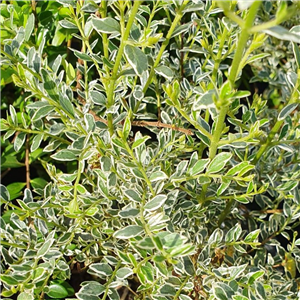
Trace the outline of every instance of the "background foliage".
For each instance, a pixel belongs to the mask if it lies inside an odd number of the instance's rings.
[[[300,243],[298,233],[300,224],[299,159],[300,124],[299,119],[300,67],[299,2],[295,1],[80,1],[60,0],[56,1],[13,1],[1,4],[1,65],[2,119],[1,250],[2,296],[6,299],[165,299],[231,299],[236,300],[259,299],[299,299]]]

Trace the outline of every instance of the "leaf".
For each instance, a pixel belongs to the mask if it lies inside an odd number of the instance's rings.
[[[38,134],[36,135],[35,135],[32,141],[31,148],[30,146],[30,151],[33,152],[38,149],[43,139],[44,135],[42,134]]]
[[[147,57],[144,53],[143,51],[142,51],[137,47],[130,45],[126,45],[125,48],[124,52],[127,59],[129,63],[136,73],[137,75],[142,76],[142,73],[146,71],[147,71],[148,65],[148,61]]]
[[[18,124],[17,115],[15,109],[11,104],[9,107],[10,116],[12,120],[13,124],[13,125],[17,126]]]
[[[28,18],[26,24],[25,28],[25,32],[24,37],[25,41],[28,41],[31,36],[32,32],[34,28],[35,22],[35,17],[33,13],[31,13]]]
[[[283,40],[284,40],[296,43],[300,43],[300,35],[289,31],[285,28],[281,26],[278,25],[262,31],[278,39]]]
[[[3,201],[7,202],[10,201],[10,196],[9,192],[5,186],[1,184],[0,185],[0,200]]]
[[[175,297],[176,293],[176,291],[174,287],[172,285],[168,284],[164,284],[160,289],[161,296],[162,295],[167,296],[171,296]]]
[[[79,29],[77,27],[77,25],[70,21],[66,20],[61,20],[59,23],[61,27],[68,29],[77,29],[75,30]]]
[[[118,269],[118,270],[116,274],[117,277],[122,280],[123,279],[124,279],[132,275],[133,273],[132,269],[131,269],[127,267],[125,267]]]
[[[12,286],[14,285],[18,285],[19,282],[10,275],[1,274],[0,277],[1,281],[8,285]]]
[[[260,229],[256,229],[258,230],[255,230],[251,232],[244,238],[244,242],[251,242],[255,241],[258,237],[260,233]]]
[[[91,90],[90,95],[94,104],[99,105],[106,105],[106,100],[105,96],[101,93],[97,91],[92,91]]]
[[[219,187],[217,191],[217,196],[220,196],[229,186],[231,182],[232,181],[223,179],[223,181]]]
[[[41,107],[37,110],[36,111],[34,114],[32,118],[32,121],[36,121],[39,120],[44,117],[48,115],[50,112],[54,110],[54,107],[50,105],[46,105]]]
[[[113,273],[112,269],[109,264],[105,263],[94,263],[89,266],[89,268],[88,273],[91,274],[98,276],[111,276],[112,272]]]
[[[254,55],[247,59],[247,60],[245,64],[245,65],[253,62],[257,60],[260,60],[266,57],[270,56],[270,54],[268,53],[262,53]]]
[[[50,298],[54,298],[59,299],[65,298],[68,296],[72,296],[74,293],[74,289],[66,282],[58,283],[60,282],[51,282],[49,286],[47,287],[47,291],[45,292]]]
[[[20,132],[16,137],[14,143],[14,149],[17,153],[20,150],[24,143],[26,139],[26,132]]]
[[[225,242],[228,243],[232,242],[233,241],[237,241],[239,238],[242,232],[242,229],[240,224],[238,223],[226,233],[225,238]]]
[[[252,285],[256,280],[264,275],[264,271],[256,271],[258,272],[253,272],[248,274],[249,278],[248,279],[248,285]]]
[[[63,161],[70,161],[75,160],[78,158],[72,150],[65,149],[63,149],[54,154],[50,157],[56,160]]]
[[[131,123],[130,116],[128,115],[125,120],[124,123],[122,132],[123,134],[123,138],[126,139],[127,139],[130,133],[131,129]]]
[[[54,232],[55,234],[54,230],[47,238],[43,245],[39,248],[36,256],[39,258],[45,256],[43,255],[47,254],[50,248],[54,242]]]
[[[145,143],[148,139],[152,139],[151,138],[150,136],[143,136],[143,137],[136,140],[134,142],[132,146],[132,149],[134,149]]]
[[[294,103],[290,104],[284,107],[280,112],[278,116],[278,121],[282,121],[283,120],[292,112],[297,108],[298,104],[299,103]]]
[[[191,175],[193,176],[198,174],[202,172],[205,168],[209,162],[209,159],[200,159],[202,160],[198,160],[192,168],[190,172],[190,176]]]
[[[114,235],[115,238],[123,239],[127,239],[132,238],[139,235],[143,232],[143,228],[141,226],[135,225],[130,225],[126,227],[115,232]]]
[[[17,300],[34,300],[34,296],[30,294],[25,292],[21,292],[18,296]]]
[[[153,198],[153,199],[146,203],[146,206],[145,204],[144,209],[148,211],[152,211],[157,209],[164,205],[165,201],[166,201],[167,197],[166,195],[158,195]]]
[[[149,178],[151,182],[155,182],[155,181],[167,179],[168,177],[164,172],[160,171],[157,171],[153,173],[149,176],[151,177]]]
[[[206,172],[209,173],[216,173],[222,170],[226,164],[230,159],[232,156],[232,154],[227,152],[223,152],[223,153],[218,154],[211,162],[208,167]]]
[[[82,286],[82,287],[77,294],[76,292],[76,297],[81,300],[99,300],[99,299],[98,295],[102,294],[106,289],[103,285],[96,281],[86,281],[81,284]]]
[[[64,110],[70,114],[74,117],[74,108],[72,104],[72,103],[67,96],[64,96],[60,94],[59,99],[60,104]]]
[[[92,23],[95,30],[99,32],[111,34],[109,33],[116,33],[114,32],[120,33],[120,26],[119,22],[112,18],[108,17],[106,18],[101,18],[103,19],[96,18],[92,18]]]
[[[157,67],[156,66],[155,71],[156,73],[166,78],[167,79],[171,80],[174,76],[174,74],[173,70],[166,66],[162,65]]]
[[[136,191],[130,189],[125,191],[125,195],[130,199],[136,202],[141,202],[141,199],[139,195]]]

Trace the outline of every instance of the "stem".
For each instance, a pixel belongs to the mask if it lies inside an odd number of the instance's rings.
[[[190,1],[189,0],[185,0],[177,12],[172,24],[164,41],[162,45],[155,61],[152,67],[147,81],[143,89],[143,93],[145,94],[150,84],[155,73],[155,69],[159,64],[161,62],[161,58],[167,46],[178,23],[181,19],[183,14],[183,11],[186,6]],[[134,113],[136,113],[137,112],[142,101],[141,99],[140,101],[138,101],[134,109]]]
[[[245,47],[246,47],[250,33],[249,34],[249,29],[251,28],[253,23],[256,16],[257,11],[262,1],[255,1],[250,8],[243,27],[239,38],[237,47],[232,64],[230,72],[228,79],[233,87],[236,80],[243,55]],[[209,158],[212,160],[216,155],[218,147],[218,144],[222,135],[222,132],[225,120],[229,107],[229,103],[224,103],[221,107],[217,121],[216,127],[212,137],[210,147],[209,154]],[[205,202],[205,195],[207,191],[209,184],[209,182],[203,186],[200,199]]]
[[[249,10],[249,12],[247,16],[239,38],[237,47],[232,64],[230,73],[228,78],[232,85],[233,87],[236,80],[238,74],[239,66],[241,62],[246,45],[250,34],[250,30],[254,21],[258,9],[261,4],[261,1],[254,1]]]
[[[114,92],[115,86],[117,79],[117,75],[122,58],[125,45],[129,36],[131,27],[134,21],[139,7],[142,2],[143,1],[134,1],[134,4],[124,33],[121,39],[121,43],[118,51],[111,77],[107,93],[107,109],[111,108],[114,104]],[[112,113],[108,113],[108,128],[111,136],[112,136],[114,132],[113,123],[113,117]]]

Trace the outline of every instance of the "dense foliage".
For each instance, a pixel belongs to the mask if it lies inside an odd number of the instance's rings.
[[[214,300],[299,299],[300,239],[297,235],[300,225],[300,194],[299,189],[300,167],[300,115],[299,111],[300,93],[300,3],[296,1],[205,1],[198,0],[144,1],[60,0],[56,1],[13,1],[1,4],[1,53],[2,129],[1,240],[1,267],[2,297],[6,299],[86,299],[143,299],[172,300],[207,299]]]

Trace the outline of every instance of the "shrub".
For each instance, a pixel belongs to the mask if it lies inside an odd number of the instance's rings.
[[[7,186],[1,185],[2,216],[1,220],[2,296],[23,299],[178,299],[182,300],[195,299],[299,299],[300,241],[296,234],[300,224],[299,163],[300,126],[299,122],[300,64],[298,12],[300,8],[299,2],[223,1],[77,1],[62,0],[55,2],[17,2],[1,5],[1,52],[2,84],[13,86],[16,96],[11,99],[7,93],[3,94],[2,108],[7,108],[7,118],[1,118],[3,171],[9,172],[9,168],[26,168],[26,182],[15,182],[13,177]],[[263,81],[267,86],[259,93]]]

